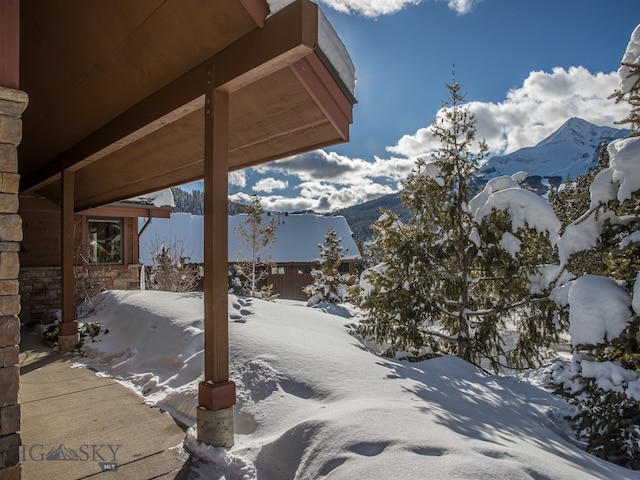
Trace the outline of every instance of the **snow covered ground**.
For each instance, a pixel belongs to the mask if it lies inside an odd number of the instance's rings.
[[[237,383],[238,401],[235,411],[236,445],[229,451],[197,444],[191,428],[184,443],[198,456],[190,477],[213,479],[447,479],[452,478],[485,479],[640,479],[640,472],[630,471],[588,455],[568,436],[562,418],[569,408],[562,400],[517,377],[487,376],[456,358],[442,358],[416,363],[404,363],[373,355],[352,333],[356,319],[344,308],[320,309],[307,307],[301,302],[281,300],[270,302],[229,296],[231,365],[232,379]],[[99,322],[105,331],[84,347],[86,355],[80,363],[117,378],[145,397],[146,401],[167,410],[186,425],[194,425],[198,382],[201,378],[203,355],[203,298],[201,294],[148,291],[105,291],[98,313],[87,320]]]

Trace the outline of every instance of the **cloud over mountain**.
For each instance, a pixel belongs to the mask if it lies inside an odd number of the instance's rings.
[[[521,148],[534,145],[560,127],[568,118],[579,117],[597,125],[612,125],[627,114],[628,106],[621,104],[616,105],[608,96],[617,88],[618,78],[615,72],[605,74],[601,72],[593,74],[583,67],[570,67],[568,70],[557,66],[551,72],[537,71],[531,72],[521,86],[510,90],[503,101],[498,103],[470,101],[469,107],[476,117],[477,139],[485,139],[493,153],[509,153]],[[409,157],[414,157],[438,148],[438,140],[432,136],[429,127],[423,127],[413,134],[404,135],[396,145],[387,148],[388,152]]]

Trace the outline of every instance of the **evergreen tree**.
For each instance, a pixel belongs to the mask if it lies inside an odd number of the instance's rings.
[[[276,223],[273,217],[265,226],[264,219],[264,210],[258,196],[253,196],[249,204],[245,208],[246,220],[236,228],[240,240],[246,248],[246,253],[241,253],[245,258],[233,266],[242,286],[251,296],[256,296],[259,283],[267,276],[267,268],[271,265],[270,257],[267,253],[269,245],[275,240]]]
[[[610,97],[615,99],[616,103],[623,102],[627,102],[631,108],[629,115],[622,120],[615,123],[622,124],[629,124],[632,131],[631,136],[640,136],[640,65],[637,61],[637,52],[632,50],[626,52],[621,63],[621,67],[619,73],[621,88],[612,94]],[[635,36],[635,30],[632,35]]]
[[[177,212],[191,213],[193,215],[204,215],[204,192],[199,190],[193,190],[188,192],[179,187],[175,187],[171,189],[174,199],[174,205],[175,203],[174,211]]]
[[[602,223],[600,235],[592,249],[575,252],[566,262],[566,269],[576,276],[591,274],[612,278],[623,285],[629,296],[633,296],[634,289],[640,269],[640,243],[636,239],[640,233],[640,191],[635,191],[627,198],[621,201],[617,197],[607,202],[589,206],[575,223],[592,220],[597,225],[599,219],[605,219]],[[640,317],[635,314],[627,329],[620,337],[609,344],[596,345],[591,351],[599,359],[621,361],[632,369],[640,369],[640,339],[638,335],[640,328]],[[631,134],[636,137],[637,131]],[[607,175],[606,170],[603,175]]]
[[[618,337],[613,339],[603,338],[596,346],[574,342],[574,355],[572,363],[559,361],[552,368],[552,378],[559,392],[576,405],[576,414],[571,417],[577,438],[585,441],[587,451],[599,457],[633,469],[640,469],[640,420],[638,414],[640,406],[633,385],[640,381],[640,309],[638,281],[640,269],[640,191],[635,183],[631,182],[632,189],[624,184],[637,175],[638,138],[628,138],[613,142],[607,150],[611,156],[611,163],[603,152],[598,172],[589,176],[589,199],[581,186],[564,195],[578,197],[570,199],[583,206],[583,212],[568,225],[565,231],[591,239],[594,233],[600,233],[594,244],[572,254],[562,265],[575,277],[586,275],[597,275],[615,280],[618,286],[626,290],[631,306],[626,327]],[[619,123],[631,125],[633,130],[629,137],[638,137],[640,133],[640,65],[626,62],[627,58],[637,58],[637,42],[640,37],[640,27],[638,25],[619,72],[622,89],[613,95],[617,102],[626,101],[632,106],[629,116]],[[586,313],[579,308],[576,313],[569,304],[565,309],[574,327],[580,325]],[[612,371],[608,386],[606,376],[593,376],[594,369],[601,372]],[[605,325],[611,318],[597,318]],[[611,301],[603,295],[600,300],[604,303]]]
[[[598,177],[605,178],[610,171],[607,145],[602,146],[599,156],[599,165],[594,169],[578,177],[577,181],[550,197],[550,202],[556,211],[565,212],[559,216],[565,223],[563,227],[580,228],[581,223],[590,223],[595,226],[600,225],[600,235],[593,247],[573,253],[565,262],[564,267],[574,278],[584,275],[596,275],[611,278],[620,282],[631,297],[640,268],[640,243],[634,240],[640,229],[640,191],[631,192],[630,198],[620,201],[617,197],[605,202],[592,202],[591,194],[592,186]],[[640,318],[635,315],[626,332],[619,338],[609,344],[603,344],[595,346],[585,346],[591,353],[604,360],[618,360],[623,359],[626,364],[636,368],[640,367],[640,342],[636,335],[640,329]],[[564,308],[564,317],[568,317],[568,308]],[[637,136],[637,132],[632,132],[630,136]]]
[[[599,146],[598,160],[598,164],[585,173],[578,176],[575,183],[568,174],[562,185],[557,189],[550,189],[548,198],[563,228],[579,218],[585,211],[589,210],[590,204],[590,187],[596,175],[609,166],[609,155],[607,150],[608,144],[604,143]]]
[[[347,290],[351,283],[351,275],[347,273],[340,273],[340,267],[344,258],[345,250],[341,245],[342,240],[337,234],[335,229],[332,226],[326,233],[324,239],[324,243],[318,245],[320,252],[319,268],[312,270],[311,274],[314,280],[314,283],[305,287],[305,292],[309,297],[308,305],[312,306],[320,302],[325,302],[335,304],[340,303],[345,301],[347,297]]]
[[[600,146],[598,158],[598,165],[581,175],[573,183],[568,177],[560,190],[550,192],[549,201],[562,225],[562,230],[582,217],[591,209],[591,198],[590,194],[592,182],[599,173],[609,167],[609,156],[606,142]],[[606,261],[603,257],[604,251],[603,247],[590,250],[578,252],[571,256],[565,268],[574,275],[578,276],[586,274],[607,275]],[[596,214],[597,209],[592,212]]]
[[[366,269],[378,264],[382,260],[380,252],[376,249],[372,243],[360,237],[354,235],[354,240],[360,253],[360,259],[356,260],[355,271],[358,275]]]
[[[196,189],[190,191],[186,191],[179,187],[171,188],[175,203],[174,212],[189,213],[193,215],[204,215],[204,192]],[[236,215],[242,212],[244,206],[235,202],[229,201],[228,204],[228,211],[229,215]]]
[[[482,358],[488,358],[496,370],[505,361],[510,365],[535,362],[539,348],[558,337],[552,321],[551,303],[542,298],[530,299],[528,278],[551,251],[548,241],[532,230],[525,229],[516,237],[505,212],[495,212],[480,225],[475,222],[469,204],[473,191],[471,180],[475,177],[479,163],[487,154],[485,141],[475,142],[475,120],[454,77],[453,83],[446,86],[450,97],[441,115],[431,126],[431,131],[440,141],[440,147],[427,158],[420,158],[404,184],[403,205],[414,214],[404,223],[392,212],[386,211],[373,227],[377,235],[374,245],[382,255],[382,263],[362,275],[363,292],[356,298],[368,317],[360,323],[360,334],[385,346],[387,354],[417,356],[440,354],[454,354],[468,361],[479,363]],[[516,338],[513,348],[506,346],[503,334],[509,320],[513,322]],[[508,250],[503,239],[507,232],[511,241],[522,244],[518,254]],[[523,240],[531,241],[529,248]]]

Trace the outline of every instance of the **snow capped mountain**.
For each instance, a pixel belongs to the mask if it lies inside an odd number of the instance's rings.
[[[531,181],[560,183],[569,175],[573,179],[597,165],[598,154],[601,144],[628,135],[628,130],[596,125],[579,118],[574,117],[565,122],[559,129],[533,147],[526,147],[506,155],[492,157],[480,168],[479,175],[485,181],[501,175],[511,175],[519,171],[524,171],[528,173]]]

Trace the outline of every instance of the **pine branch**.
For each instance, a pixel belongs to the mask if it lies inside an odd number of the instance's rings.
[[[443,333],[428,330],[421,332],[425,335],[429,336],[433,336],[453,342],[455,342],[459,339],[459,335],[452,336],[443,334]]]
[[[435,303],[433,306],[437,311],[443,314],[448,317],[458,319],[460,315],[459,316],[459,312],[451,312]],[[458,308],[459,308],[461,303],[450,300],[444,300],[445,305]]]

